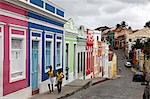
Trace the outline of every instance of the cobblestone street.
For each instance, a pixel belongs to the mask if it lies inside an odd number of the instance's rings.
[[[106,81],[98,84],[87,89],[80,91],[73,95],[65,99],[142,99],[142,95],[144,90],[144,86],[140,86],[142,85],[139,83],[132,82],[132,75],[133,77],[131,70],[127,68],[124,66],[124,62],[126,61],[124,56],[123,51],[119,50],[117,51],[118,61],[118,74],[121,75],[121,78],[120,78],[113,80]]]

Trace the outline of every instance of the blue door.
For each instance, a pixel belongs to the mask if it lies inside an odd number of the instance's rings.
[[[40,42],[36,41],[32,41],[32,89],[33,91],[38,90],[38,56],[39,58],[38,53],[38,43]]]

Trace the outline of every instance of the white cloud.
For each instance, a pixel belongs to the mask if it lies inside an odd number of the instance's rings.
[[[142,28],[144,25],[146,21],[150,20],[150,1],[146,0],[52,0],[52,2],[53,2],[65,9],[66,16],[67,20],[69,18],[73,18],[76,24],[79,25],[84,25],[92,29],[105,25],[113,27],[115,25],[123,20],[127,22],[132,28]]]

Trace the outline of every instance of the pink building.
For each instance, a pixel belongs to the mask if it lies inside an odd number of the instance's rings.
[[[93,35],[93,31],[88,29],[87,28],[86,34],[87,32],[87,38],[86,47],[87,55],[86,66],[87,64],[86,69],[86,74],[87,78],[90,78],[91,77],[92,79],[94,70],[94,66],[93,62],[94,64],[93,50],[93,40],[94,42]]]
[[[27,20],[28,20],[26,16],[27,16],[27,11],[26,11],[23,9],[16,6],[13,6],[9,4],[4,2],[5,1],[0,1],[0,55],[0,80],[0,97],[2,97],[13,98],[10,93],[13,93],[19,90],[24,89],[27,87],[28,87],[28,57],[28,24]]]

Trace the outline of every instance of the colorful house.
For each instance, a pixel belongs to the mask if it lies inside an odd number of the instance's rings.
[[[29,66],[28,68],[29,61],[28,56],[29,52],[28,47],[29,49],[28,40],[28,36],[29,38],[28,31],[28,21],[27,17],[28,13],[25,9],[20,7],[21,6],[12,6],[12,3],[8,3],[7,0],[2,0],[4,1],[0,1],[0,54],[1,52],[0,59],[0,83],[0,98],[7,98],[12,99],[16,96],[18,95],[23,96],[28,95],[28,93],[21,94],[21,92],[27,91],[29,86],[29,71],[28,73]],[[10,0],[15,4],[19,3],[19,1]]]
[[[102,48],[101,43],[101,32],[97,30],[94,30],[93,33],[93,39],[94,37],[93,46],[93,51],[94,63],[94,67],[93,76],[96,77],[102,77],[102,61],[101,52]]]
[[[38,93],[42,93],[48,91],[47,85],[48,81],[48,77],[47,73],[49,64],[53,66],[55,73],[59,69],[63,70],[64,64],[64,24],[66,21],[64,17],[64,13],[63,9],[50,2],[47,0],[28,0],[30,1],[22,0],[4,0],[0,2],[0,40],[0,47],[1,47],[0,51],[1,55],[0,60],[0,87],[0,97],[12,99],[16,99],[17,96],[22,96],[20,97],[26,98],[30,96]]]
[[[109,70],[108,70],[110,65],[108,64],[110,64],[109,59],[109,44],[107,42],[103,42],[102,45],[102,76],[106,78],[108,78],[109,77],[108,72],[109,74]]]
[[[94,60],[93,53],[93,42],[94,40],[93,35],[93,31],[88,29],[86,31],[87,35],[86,48],[87,55],[86,64],[87,65],[86,68],[86,74],[87,78],[93,78],[94,74],[93,76],[94,70],[94,65],[93,58]]]
[[[77,38],[77,78],[80,79],[86,79],[86,61],[87,57],[86,48],[86,40],[87,42],[85,31],[84,26],[80,26],[78,29],[78,34],[79,34]]]
[[[108,40],[112,48],[114,48],[115,44],[115,36],[114,38],[115,33],[112,31],[111,30],[108,34]]]
[[[65,79],[63,79],[67,82],[65,83],[68,83],[76,79],[77,77],[77,43],[78,31],[72,19],[69,19],[67,23],[66,21],[64,28],[65,28],[65,47],[64,54],[65,52],[64,57],[64,67]]]
[[[29,62],[30,82],[29,82],[31,87],[32,93],[33,94],[40,93],[48,91],[47,85],[48,81],[48,74],[47,76],[48,68],[51,64],[55,72],[59,69],[62,69],[63,71],[64,63],[64,24],[66,21],[64,18],[64,13],[63,9],[50,2],[46,0],[29,0],[31,7],[34,7],[28,12],[29,24],[28,22],[29,33],[28,31],[29,37],[29,50],[30,48],[29,55]]]

